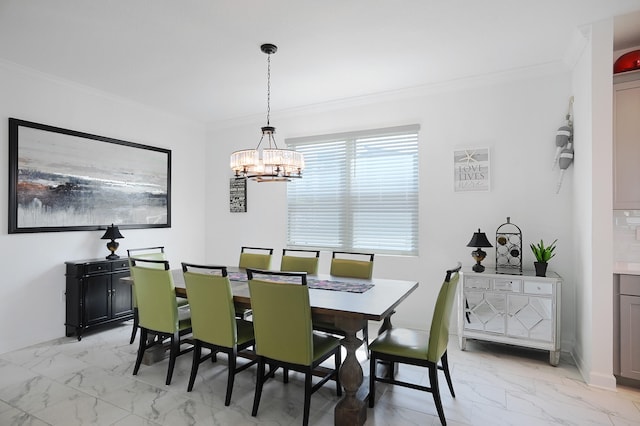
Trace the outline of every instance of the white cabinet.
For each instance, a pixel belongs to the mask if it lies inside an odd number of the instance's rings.
[[[553,272],[548,272],[546,277],[536,277],[533,272],[525,272],[521,275],[496,274],[487,270],[482,273],[467,271],[462,272],[462,282],[459,295],[459,327],[458,334],[461,349],[466,349],[466,339],[470,338],[541,349],[550,350],[550,364],[558,365],[560,352],[560,310],[561,278]]]
[[[614,76],[614,167],[614,209],[640,209],[640,88],[640,71],[631,72]]]
[[[636,380],[640,380],[640,276],[632,275],[618,275],[614,280],[614,287],[615,295],[618,299],[617,313],[614,319],[614,325],[619,332],[613,334],[617,340],[614,348],[614,373],[623,378]]]

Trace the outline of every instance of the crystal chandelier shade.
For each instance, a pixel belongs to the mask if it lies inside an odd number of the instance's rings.
[[[268,55],[267,94],[267,126],[262,127],[262,136],[258,145],[255,149],[246,149],[233,152],[230,157],[230,166],[237,178],[248,178],[260,182],[270,182],[289,181],[293,178],[301,178],[304,167],[304,159],[303,154],[293,150],[278,148],[274,137],[275,127],[270,126],[270,55],[277,51],[277,47],[272,44],[263,44],[260,49]],[[259,149],[266,136],[268,144],[265,148]]]

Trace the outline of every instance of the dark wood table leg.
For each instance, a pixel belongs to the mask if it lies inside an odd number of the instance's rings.
[[[362,345],[362,341],[356,337],[356,333],[362,329],[362,325],[363,319],[353,318],[345,318],[337,317],[335,323],[338,327],[346,333],[346,337],[342,340],[342,344],[346,349],[347,355],[342,364],[340,371],[340,379],[345,392],[342,399],[336,404],[334,415],[334,424],[337,426],[352,426],[356,425],[360,426],[365,423],[367,414],[365,401],[358,399],[356,395],[363,382],[363,371],[361,366],[356,357],[356,349]]]

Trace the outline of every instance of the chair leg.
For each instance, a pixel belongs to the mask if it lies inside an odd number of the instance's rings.
[[[342,347],[338,347],[338,348],[334,356],[335,356],[335,373],[334,373],[336,385],[336,393],[338,397],[342,396],[342,388],[340,380],[340,367],[342,363],[341,348]]]
[[[141,328],[141,333],[138,352],[133,372],[133,375],[137,375],[139,368],[141,364],[146,347],[147,337],[147,329],[145,328]]]
[[[303,426],[307,426],[309,421],[310,408],[310,404],[312,389],[312,372],[310,367],[310,371],[305,372],[305,393],[304,397],[303,420]]]
[[[371,356],[369,362],[370,367],[369,382],[369,394],[368,398],[369,402],[369,407],[372,408],[374,407],[375,399],[375,393],[376,371],[376,365],[377,361],[375,355],[375,353],[371,353]]]
[[[138,310],[136,306],[133,309],[133,326],[130,341],[129,343],[132,344],[135,340],[136,335],[139,324]]]
[[[258,364],[258,368],[256,380],[256,386],[252,411],[252,416],[256,417],[262,392],[262,388],[265,380],[265,362],[264,358],[260,357]]]
[[[230,404],[234,382],[235,375],[236,371],[236,360],[237,360],[236,356],[235,351],[228,352],[228,374],[227,387],[225,401],[225,406],[229,406]]]
[[[200,341],[196,339],[194,342],[193,356],[190,377],[187,390],[188,392],[192,391],[196,377],[200,362],[202,349],[202,346]]]
[[[368,332],[368,325],[366,322],[365,325],[362,331],[363,331],[363,345],[365,350],[366,358],[369,359],[370,357],[369,353],[368,340],[369,339]]]
[[[446,420],[445,418],[441,400],[440,395],[438,380],[438,373],[437,364],[429,365],[429,375],[431,390],[436,407],[442,426],[446,426]]]
[[[455,393],[453,387],[449,369],[447,352],[445,351],[441,359],[443,369],[448,385],[451,394],[455,399]]]
[[[180,337],[179,332],[175,332],[171,337],[170,344],[170,353],[168,370],[166,380],[166,385],[170,385],[175,364],[176,359],[179,354],[180,350]]]

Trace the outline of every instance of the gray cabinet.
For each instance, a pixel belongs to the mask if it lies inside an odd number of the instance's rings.
[[[614,355],[615,359],[614,368],[614,372],[619,376],[627,379],[640,380],[640,276],[630,275],[619,275],[618,279],[614,280],[618,305],[617,305],[615,321],[619,332],[615,334],[617,340],[614,349]]]
[[[640,71],[622,74],[614,76],[614,172],[614,209],[640,209],[640,166],[639,168],[640,158]]]
[[[132,295],[132,286],[119,280],[123,277],[129,276],[129,269],[128,258],[114,260],[92,259],[66,262],[66,319],[65,324],[67,337],[76,334],[81,341],[82,333],[86,329],[114,322],[127,320],[133,318]]]
[[[560,310],[561,278],[553,272],[549,272],[546,277],[538,277],[527,271],[520,275],[495,274],[488,270],[482,273],[467,271],[462,272],[462,285],[460,286],[458,330],[459,341],[461,349],[466,350],[466,340],[470,338],[541,349],[550,350],[550,364],[558,365],[560,352]]]

